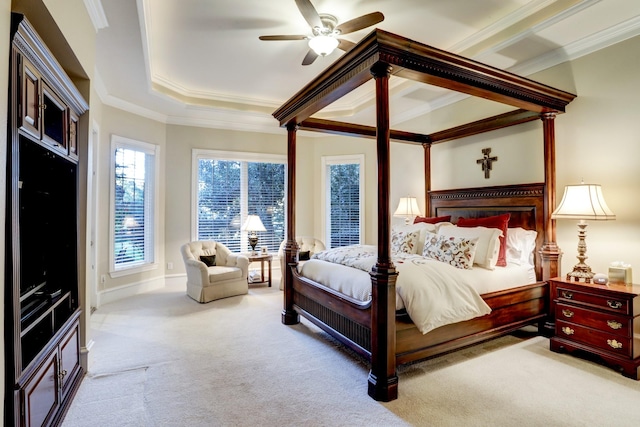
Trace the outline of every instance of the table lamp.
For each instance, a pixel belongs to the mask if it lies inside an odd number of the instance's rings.
[[[249,231],[249,243],[252,249],[252,255],[256,254],[255,248],[258,242],[258,237],[256,232],[260,231],[262,232],[267,231],[258,215],[248,215],[246,220],[241,229],[243,231]]]
[[[586,244],[585,240],[587,223],[586,220],[611,220],[615,219],[615,215],[608,207],[604,199],[600,185],[582,183],[578,185],[566,185],[563,197],[559,205],[554,211],[551,216],[552,219],[579,219],[578,226],[579,231],[578,256],[579,263],[575,265],[572,271],[567,274],[567,280],[580,281],[582,278],[587,284],[591,281],[594,275],[589,266],[584,262],[587,258],[586,253]]]
[[[420,215],[420,212],[418,206],[416,197],[401,197],[397,208],[395,212],[394,211],[394,216],[399,217],[405,217],[405,224],[409,225],[411,218]]]

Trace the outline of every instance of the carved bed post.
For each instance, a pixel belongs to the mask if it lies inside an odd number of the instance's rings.
[[[296,180],[296,138],[298,125],[290,122],[287,126],[287,216],[286,241],[284,251],[285,263],[285,271],[282,272],[283,276],[284,292],[284,306],[281,317],[282,324],[290,325],[299,323],[299,315],[293,308],[293,291],[292,287],[293,281],[292,271],[290,267],[291,264],[297,264],[298,245],[295,236],[295,208],[296,202],[295,198]]]
[[[395,312],[396,291],[395,289],[397,273],[390,256],[390,212],[389,208],[390,174],[389,80],[391,67],[386,63],[378,62],[370,70],[375,79],[377,112],[377,130],[376,134],[377,154],[378,192],[378,232],[377,261],[371,272],[372,286],[371,355],[371,369],[368,379],[368,395],[379,401],[389,401],[397,398],[398,376],[397,378],[395,353],[396,345]]]
[[[424,151],[424,171],[425,193],[425,216],[430,216],[431,208],[430,203],[430,199],[429,194],[431,190],[431,172],[430,174],[431,166],[431,156],[430,152],[431,144],[427,143],[422,144]]]
[[[556,237],[555,220],[551,220],[551,214],[555,208],[556,202],[555,144],[554,121],[557,113],[545,113],[540,116],[543,122],[544,142],[545,174],[544,222],[545,238],[543,247],[540,252],[542,260],[542,280],[547,280],[560,275],[560,263],[561,251],[556,242]]]
[[[555,220],[551,219],[551,214],[555,208],[556,204],[555,143],[554,121],[557,113],[545,113],[540,116],[543,122],[544,144],[545,172],[544,222],[545,238],[544,243],[540,253],[542,261],[542,280],[547,281],[560,275],[560,267],[561,251],[556,242],[556,237]],[[555,305],[554,298],[556,290],[552,288],[550,283],[548,303],[548,314],[543,326],[541,333],[546,336],[553,336],[555,332]]]

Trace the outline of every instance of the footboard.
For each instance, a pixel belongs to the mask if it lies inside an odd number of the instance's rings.
[[[399,318],[396,323],[396,364],[402,364],[435,356],[509,333],[525,326],[537,323],[539,327],[546,318],[548,311],[548,301],[549,289],[546,281],[497,292],[481,295],[493,311],[485,316],[440,327],[426,334],[421,333],[408,317]]]
[[[364,303],[339,293],[304,277],[298,274],[296,268],[292,268],[293,282],[293,295],[294,309],[301,315],[334,337],[347,346],[368,359],[371,357],[371,302]]]

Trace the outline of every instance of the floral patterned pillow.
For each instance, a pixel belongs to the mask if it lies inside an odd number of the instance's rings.
[[[427,232],[425,243],[422,253],[423,256],[429,258],[449,264],[457,268],[464,269],[472,269],[475,254],[477,238],[471,239],[439,235]]]
[[[415,254],[417,250],[417,246],[420,234],[420,231],[393,231],[391,238],[391,253],[394,254],[400,253]]]

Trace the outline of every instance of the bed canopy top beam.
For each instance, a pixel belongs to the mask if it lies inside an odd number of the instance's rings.
[[[520,109],[512,111],[430,134],[423,134],[394,130],[390,130],[390,139],[398,142],[418,144],[423,145],[441,143],[511,126],[539,119],[540,113]],[[375,139],[376,135],[376,127],[322,119],[310,118],[300,123],[299,129],[339,135],[354,136]]]
[[[550,112],[563,113],[567,104],[574,99],[575,95],[493,67],[381,30],[375,29],[352,49],[335,62],[305,86],[273,113],[281,126],[299,124],[351,91],[374,77],[369,72],[375,63],[382,62],[390,65],[392,75],[433,85],[513,106],[517,108],[540,113]]]
[[[322,119],[309,118],[300,123],[299,130],[314,131],[339,135],[354,136],[362,137],[372,139],[376,139],[376,127]],[[390,139],[396,141],[407,143],[423,144],[431,142],[429,136],[423,134],[393,130],[390,130]]]

